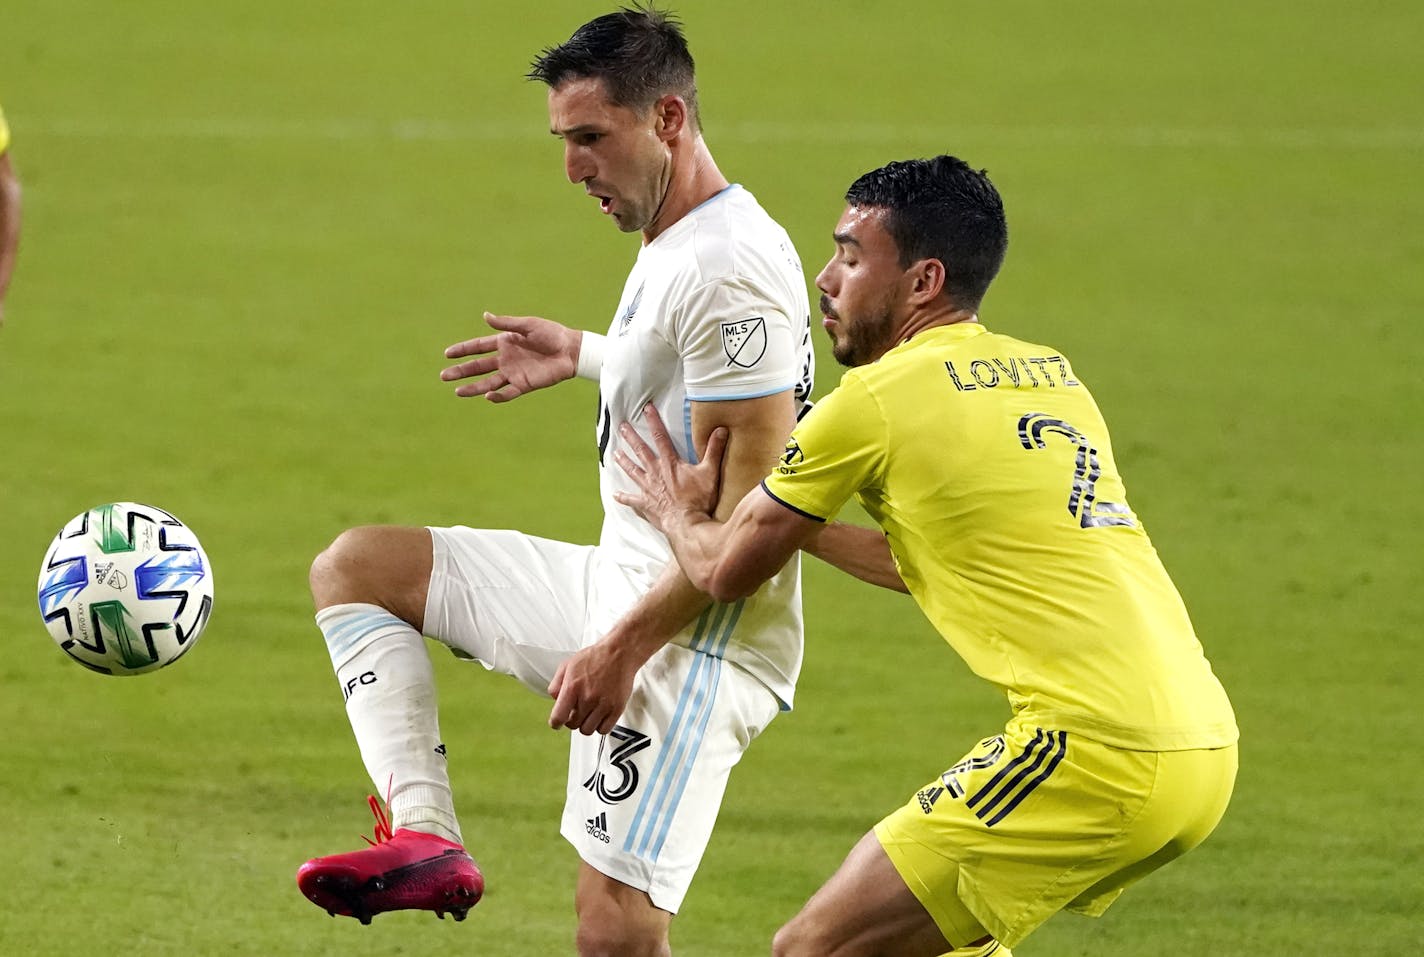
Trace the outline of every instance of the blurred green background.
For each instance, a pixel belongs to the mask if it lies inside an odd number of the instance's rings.
[[[444,728],[466,835],[490,882],[487,897],[462,925],[399,912],[366,927],[322,915],[296,892],[292,872],[307,857],[357,846],[367,786],[305,590],[309,559],[349,524],[474,524],[591,542],[598,528],[591,386],[578,382],[501,407],[454,398],[438,378],[444,345],[477,333],[484,308],[605,329],[635,250],[564,177],[539,87],[521,78],[532,55],[610,7],[585,1],[532,4],[6,0],[0,11],[0,92],[26,194],[23,249],[0,337],[0,636],[0,780],[5,781],[7,888],[0,905],[0,954],[571,954],[573,854],[557,835],[566,745],[540,698],[437,653]],[[688,0],[678,4],[698,63],[706,136],[721,166],[788,227],[814,276],[850,180],[891,159],[950,151],[988,169],[1007,200],[1012,239],[1008,262],[982,312],[990,327],[1063,349],[1104,408],[1129,489],[1240,712],[1242,769],[1233,808],[1207,845],[1133,890],[1100,922],[1060,915],[1016,951],[1024,955],[1408,954],[1421,951],[1424,880],[1421,560],[1424,267],[1424,8],[1415,2],[837,4]],[[907,599],[850,583],[807,561],[808,654],[797,706],[754,746],[733,779],[716,836],[672,937],[684,957],[757,954],[872,823],[1002,723],[1007,707],[957,662]],[[119,499],[169,508],[199,532],[216,569],[217,609],[200,647],[173,669],[137,679],[103,679],[70,663],[45,636],[33,587],[48,539],[79,510]],[[823,348],[818,395],[840,374]]]

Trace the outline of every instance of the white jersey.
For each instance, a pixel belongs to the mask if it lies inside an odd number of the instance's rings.
[[[602,635],[674,558],[666,538],[612,495],[637,490],[615,462],[618,423],[630,422],[647,438],[641,411],[651,401],[666,423],[680,454],[692,462],[691,403],[753,398],[794,389],[798,415],[810,391],[814,372],[809,305],[800,261],[788,235],[743,187],[732,185],[705,202],[642,248],[627,281],[603,349],[597,434],[604,511],[599,566],[590,600],[592,629]],[[789,708],[802,657],[803,636],[797,557],[748,599],[711,607],[674,642],[734,663],[761,681]]]

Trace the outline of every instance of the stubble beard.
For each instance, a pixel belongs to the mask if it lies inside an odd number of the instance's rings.
[[[837,339],[832,333],[832,355],[839,364],[848,367],[856,367],[870,363],[884,347],[893,325],[893,318],[888,310],[882,310],[871,316],[863,316],[851,324],[841,318],[840,327],[844,332],[844,339]]]

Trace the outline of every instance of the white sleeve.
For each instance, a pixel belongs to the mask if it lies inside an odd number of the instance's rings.
[[[600,334],[584,330],[581,337],[580,346],[576,369],[576,376],[596,382],[600,381],[606,337]]]
[[[672,326],[674,345],[682,358],[687,395],[693,401],[712,401],[760,397],[793,388],[800,370],[796,352],[798,340],[786,307],[743,278],[719,279],[694,289],[674,311]]]

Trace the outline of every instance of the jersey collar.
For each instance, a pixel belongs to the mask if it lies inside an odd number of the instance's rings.
[[[643,248],[649,248],[657,245],[663,241],[666,237],[680,233],[701,211],[732,193],[744,189],[739,183],[731,183],[699,204],[687,213],[683,217],[659,234],[651,243],[647,243]]]
[[[921,345],[941,344],[966,340],[989,332],[979,321],[967,321],[939,326],[935,326],[917,333],[910,339],[895,346],[886,352],[882,358],[909,350]]]

